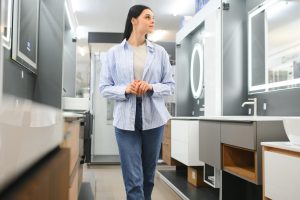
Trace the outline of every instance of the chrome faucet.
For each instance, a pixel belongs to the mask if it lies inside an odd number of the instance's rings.
[[[253,114],[255,116],[257,116],[257,98],[248,98],[248,101],[245,102],[240,106],[244,107],[246,105],[253,105],[253,111],[254,109]]]

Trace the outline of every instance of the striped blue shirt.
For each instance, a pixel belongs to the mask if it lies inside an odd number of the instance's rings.
[[[133,49],[124,38],[123,42],[111,48],[107,53],[106,57],[102,61],[102,65],[99,88],[101,95],[107,98],[115,100],[113,116],[114,117],[113,124],[116,127],[120,129],[133,131],[135,126],[136,102],[136,96],[132,94],[125,95],[126,86],[134,80],[133,61]],[[147,51],[147,56],[144,68],[143,76],[142,80],[147,82],[153,86],[153,92],[148,92],[142,96],[142,108],[143,130],[152,129],[163,125],[170,119],[170,115],[165,106],[164,97],[165,96],[171,95],[175,87],[175,83],[172,77],[171,68],[168,55],[164,48],[147,40],[146,39]]]

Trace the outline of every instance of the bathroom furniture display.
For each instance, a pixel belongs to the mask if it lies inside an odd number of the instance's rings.
[[[300,197],[299,189],[300,181],[300,175],[299,171],[300,167],[300,145],[294,145],[288,142],[262,142],[263,150],[263,199],[266,200],[277,199],[281,199],[298,200]]]
[[[196,119],[192,120],[183,120],[174,118],[172,119],[171,120],[171,157],[184,164],[187,166],[203,166],[204,164],[203,162],[199,160],[199,120]]]
[[[286,141],[287,139],[283,126],[282,119],[278,117],[263,117],[241,116],[221,116],[217,117],[199,117],[199,150],[200,160],[207,164],[206,168],[213,167],[213,172],[218,172],[218,168],[256,184],[261,185],[261,149],[260,142],[265,141]],[[213,178],[212,178],[212,180],[218,180]]]
[[[175,117],[171,119],[171,156],[175,159],[187,166],[200,166],[204,165],[204,181],[215,189],[211,190],[212,194],[218,193],[218,188],[222,188],[221,170],[241,179],[253,184],[252,189],[257,190],[254,194],[258,194],[262,184],[262,160],[261,156],[262,150],[260,143],[264,141],[288,141],[283,126],[282,118],[278,117],[248,116],[215,116],[213,117]],[[196,148],[197,153],[190,151]],[[169,177],[173,176],[166,172]]]
[[[38,50],[39,14],[39,10],[40,0],[14,0],[13,17],[13,29],[12,52],[12,59],[19,63],[31,71],[37,73]]]
[[[264,141],[286,141],[287,139],[283,126],[282,120],[274,118],[275,121],[259,121],[259,119],[264,119],[257,117],[258,120],[248,121],[231,121],[221,122],[221,129],[222,157],[222,169],[227,172],[258,185],[262,185],[261,162],[262,162],[261,155],[262,150],[261,149],[260,143]]]

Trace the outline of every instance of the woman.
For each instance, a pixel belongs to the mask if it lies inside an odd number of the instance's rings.
[[[147,40],[147,34],[152,32],[154,28],[154,18],[152,10],[148,7],[141,5],[136,5],[130,8],[127,18],[124,34],[124,40],[119,44],[109,50],[102,68],[99,88],[101,94],[105,97],[115,100],[114,109],[114,119],[113,123],[119,150],[124,183],[128,200],[135,199],[139,200],[143,199],[150,200],[154,184],[155,169],[158,158],[162,140],[164,125],[169,120],[170,116],[165,106],[163,97],[172,94],[175,84],[171,74],[171,68],[167,52],[160,46],[153,43]]]

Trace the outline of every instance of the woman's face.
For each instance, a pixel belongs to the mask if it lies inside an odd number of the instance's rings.
[[[147,34],[152,32],[154,29],[155,19],[154,21],[154,16],[153,12],[149,9],[145,9],[137,18],[132,18],[132,23],[134,28],[139,32],[143,34]]]

